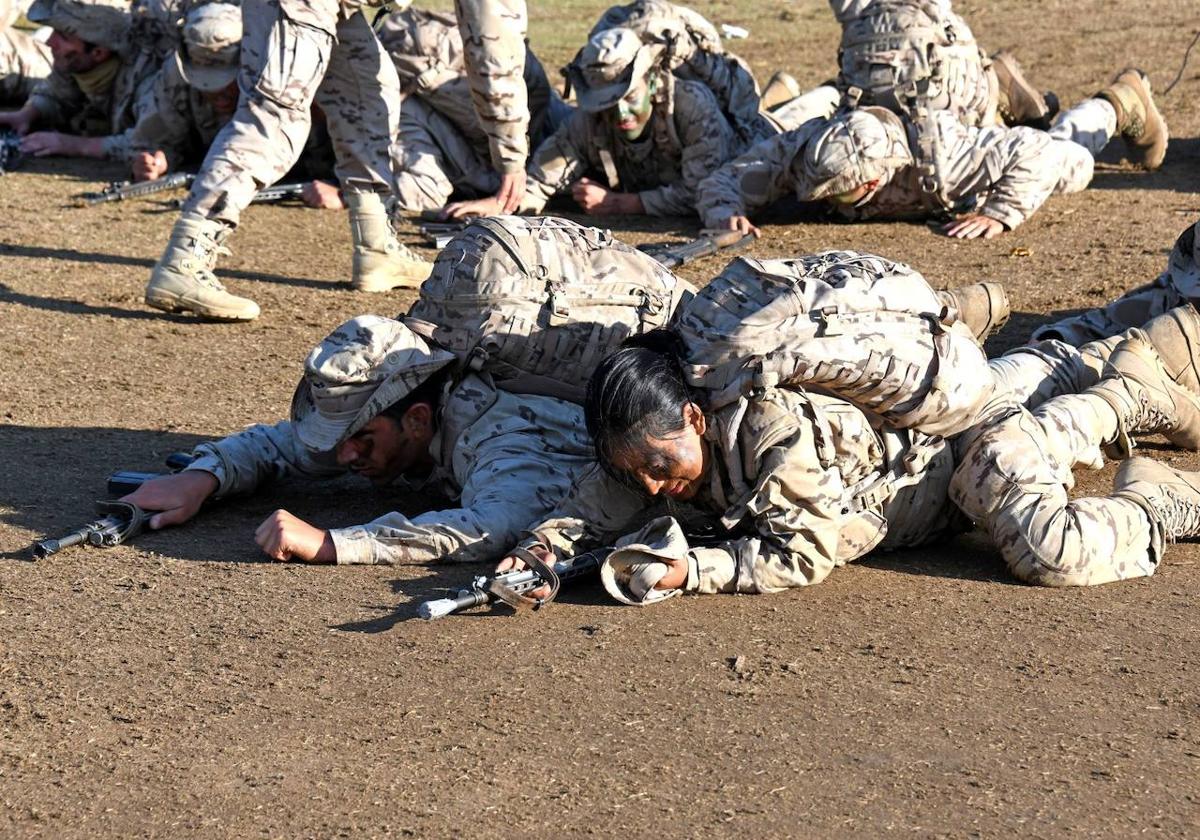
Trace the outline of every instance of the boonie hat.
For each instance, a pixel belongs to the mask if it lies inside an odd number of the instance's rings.
[[[852,190],[872,180],[887,180],[895,171],[912,162],[905,142],[892,137],[880,117],[865,108],[830,120],[824,129],[809,141],[802,158],[804,188],[797,189],[797,200],[815,201]],[[886,114],[884,118],[897,119]]]
[[[579,107],[586,112],[604,111],[614,106],[629,92],[635,82],[644,78],[653,65],[660,51],[658,47],[644,44],[635,32],[627,28],[618,27],[595,33],[566,69],[570,83],[576,91]]]
[[[223,89],[236,79],[239,69],[240,47],[243,33],[240,7],[225,2],[214,2],[192,8],[187,14],[182,31],[182,41],[175,53],[175,62],[181,77],[193,88],[202,92],[212,93]]]
[[[305,363],[305,373],[294,394],[291,410],[294,431],[304,446],[314,452],[330,452],[390,406],[406,397],[434,373],[454,360],[454,354],[431,345],[400,322],[375,315],[362,315],[349,320],[337,328],[309,353]]]
[[[127,51],[131,21],[128,2],[98,2],[94,0],[34,0],[25,16],[30,22],[48,27],[122,54]]]

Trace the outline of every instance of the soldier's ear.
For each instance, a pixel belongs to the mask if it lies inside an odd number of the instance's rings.
[[[703,436],[706,430],[707,426],[706,418],[701,408],[696,403],[690,402],[685,405],[683,412],[683,418],[686,425],[691,427],[698,436]]]
[[[401,425],[403,432],[410,437],[432,437],[433,431],[433,408],[428,402],[418,401],[409,407],[402,416]]]

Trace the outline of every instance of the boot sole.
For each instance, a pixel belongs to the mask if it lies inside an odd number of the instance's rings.
[[[148,293],[144,298],[144,302],[149,306],[170,313],[194,314],[207,319],[232,322],[241,322],[255,320],[259,315],[227,314],[184,302],[173,296],[166,296],[152,295]]]
[[[1123,138],[1130,156],[1148,171],[1154,171],[1160,168],[1164,160],[1169,140],[1169,132],[1167,124],[1154,100],[1150,81],[1146,74],[1134,67],[1120,74],[1119,78],[1127,72],[1132,72],[1138,76],[1145,91],[1145,97],[1142,101],[1147,113],[1145,127],[1142,137],[1146,134],[1150,126],[1155,123],[1159,126],[1161,138],[1159,142],[1147,144],[1139,143],[1137,138]],[[1156,148],[1161,142],[1161,148]]]

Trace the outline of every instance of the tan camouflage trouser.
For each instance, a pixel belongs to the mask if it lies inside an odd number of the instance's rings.
[[[1013,574],[1025,582],[1048,586],[1094,585],[1153,574],[1162,549],[1163,536],[1140,504],[1118,496],[1070,499],[1067,492],[1073,483],[1071,468],[1078,464],[1099,466],[1101,446],[1116,437],[1119,419],[1108,403],[1085,389],[1099,378],[1099,367],[1118,340],[1089,344],[1077,351],[1058,341],[1019,349],[993,362],[995,378],[1009,388],[1010,396],[997,400],[978,425],[955,441],[957,466],[950,487],[950,497],[959,508],[989,533]]]
[[[196,212],[234,227],[257,190],[275,182],[294,165],[304,148],[311,124],[310,108],[314,102],[324,110],[337,161],[335,170],[344,191],[394,193],[394,181],[389,150],[397,134],[400,104],[399,83],[395,69],[361,11],[336,22],[336,38],[319,28],[290,20],[275,0],[242,0],[244,37],[241,51],[240,102],[234,116],[213,141],[183,211]]]
[[[51,68],[51,55],[48,47],[25,32],[8,27],[0,31],[0,105],[8,107],[19,107],[25,103],[37,82],[49,75]]]
[[[1054,190],[1058,195],[1082,191],[1091,183],[1094,170],[1094,157],[1102,151],[1116,133],[1116,114],[1111,104],[1103,99],[1086,99],[1059,117],[1049,133],[1055,140],[1050,149],[1059,156],[1057,167],[1061,173],[1060,179]]]
[[[495,194],[499,187],[499,177],[491,167],[490,160],[482,156],[452,122],[417,96],[409,95],[404,100],[401,113],[399,142],[394,150],[396,157],[397,206],[401,210],[413,213],[443,208],[455,194],[465,198],[477,198]]]

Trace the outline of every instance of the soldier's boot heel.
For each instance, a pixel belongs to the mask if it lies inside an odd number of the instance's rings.
[[[1057,110],[1057,97],[1050,101],[1036,90],[1026,79],[1016,58],[1009,51],[1003,50],[991,56],[992,66],[998,85],[998,110],[1008,125],[1027,125],[1048,131],[1052,119]]]
[[[999,283],[982,282],[936,292],[938,297],[945,306],[957,313],[957,319],[965,324],[981,344],[1007,322],[1012,310],[1004,287]]]
[[[1115,495],[1130,498],[1141,503],[1152,520],[1161,526],[1166,537],[1171,540],[1200,537],[1200,473],[1179,470],[1149,458],[1138,457],[1128,459],[1120,465],[1114,483]]]
[[[1169,137],[1168,126],[1154,102],[1149,79],[1140,69],[1126,68],[1117,75],[1109,86],[1097,93],[1096,97],[1106,99],[1113,107],[1117,116],[1117,129],[1124,139],[1130,158],[1136,163],[1148,170],[1155,170],[1160,167],[1165,156]]]
[[[430,263],[418,257],[398,241],[389,221],[382,198],[376,193],[351,192],[346,194],[353,242],[353,270],[351,285],[356,290],[371,292],[382,292],[397,288],[417,288],[428,276],[432,268]]]
[[[154,268],[145,292],[145,301],[149,306],[169,312],[188,312],[215,320],[238,321],[254,320],[261,311],[255,301],[230,294],[213,274],[217,256],[230,253],[222,244],[230,231],[225,225],[196,214],[183,214],[175,223],[166,249]]]
[[[1106,400],[1115,412],[1119,422],[1118,436],[1111,446],[1119,456],[1127,456],[1132,448],[1129,436],[1136,433],[1162,433],[1176,446],[1192,450],[1200,449],[1200,397],[1175,382],[1164,366],[1161,358],[1144,332],[1138,329],[1132,329],[1127,332],[1128,337],[1115,349],[1109,359],[1109,369],[1101,381],[1087,391]]]
[[[1174,381],[1194,393],[1200,395],[1200,315],[1190,303],[1168,311],[1147,321],[1142,328],[1162,359],[1163,366]]]

